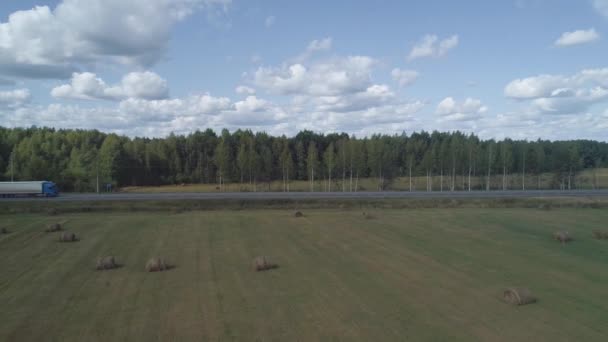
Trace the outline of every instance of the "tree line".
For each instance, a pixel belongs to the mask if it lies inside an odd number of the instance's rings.
[[[497,187],[490,180],[499,180],[499,189],[509,187],[508,177],[522,177],[522,188],[532,178],[548,173],[553,174],[553,187],[571,188],[576,186],[574,176],[582,170],[608,166],[608,143],[589,140],[556,141],[542,140],[531,141],[507,139],[501,140],[482,140],[475,135],[458,132],[417,132],[392,135],[376,134],[368,137],[358,138],[344,133],[320,134],[305,130],[292,137],[270,135],[266,133],[247,130],[229,131],[225,129],[218,134],[210,129],[185,135],[172,134],[164,138],[133,138],[92,130],[70,130],[47,128],[0,128],[0,180],[53,180],[64,191],[96,191],[98,184],[111,184],[115,187],[191,183],[213,183],[221,190],[227,182],[249,183],[254,190],[271,181],[280,181],[284,191],[289,191],[290,183],[295,180],[309,181],[310,191],[357,191],[360,179],[371,177],[377,180],[377,190],[387,189],[396,177],[406,177],[412,190],[412,177],[425,177],[427,190],[489,190]],[[483,184],[472,184],[471,177],[484,178]],[[433,179],[440,179],[439,189]]]

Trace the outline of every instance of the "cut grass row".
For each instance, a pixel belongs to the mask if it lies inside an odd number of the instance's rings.
[[[364,198],[344,199],[313,199],[239,200],[234,199],[198,200],[123,201],[119,200],[107,201],[86,201],[80,202],[40,201],[34,205],[29,201],[10,201],[0,202],[0,215],[39,213],[50,215],[89,212],[102,212],[106,213],[123,212],[162,212],[175,214],[188,211],[236,210],[259,209],[284,209],[288,210],[309,209],[355,209],[364,211],[370,209],[407,209],[440,208],[528,208],[543,210],[550,210],[560,208],[608,208],[608,198],[604,197],[585,198],[581,197],[561,198],[549,197],[547,198],[413,198],[368,199]]]

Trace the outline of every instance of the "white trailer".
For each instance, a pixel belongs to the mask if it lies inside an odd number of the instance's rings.
[[[18,182],[0,182],[0,197],[32,196],[42,196],[53,197],[58,195],[57,187],[56,187],[55,183],[47,181],[20,181]]]

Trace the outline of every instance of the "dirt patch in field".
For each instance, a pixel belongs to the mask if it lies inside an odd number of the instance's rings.
[[[537,301],[537,300],[532,294],[528,288],[509,288],[503,291],[503,300],[507,303],[515,305],[524,305],[533,303]]]

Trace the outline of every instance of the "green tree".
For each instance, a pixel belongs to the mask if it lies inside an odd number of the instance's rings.
[[[336,166],[335,163],[336,157],[334,144],[335,143],[331,142],[326,149],[323,155],[323,158],[324,164],[326,168],[328,180],[327,185],[327,191],[331,193],[331,183],[332,175],[334,171]]]
[[[315,173],[318,173],[319,164],[319,160],[318,151],[315,142],[311,141],[308,148],[306,168],[307,168],[309,182],[310,184],[310,191],[314,191],[314,185]]]

